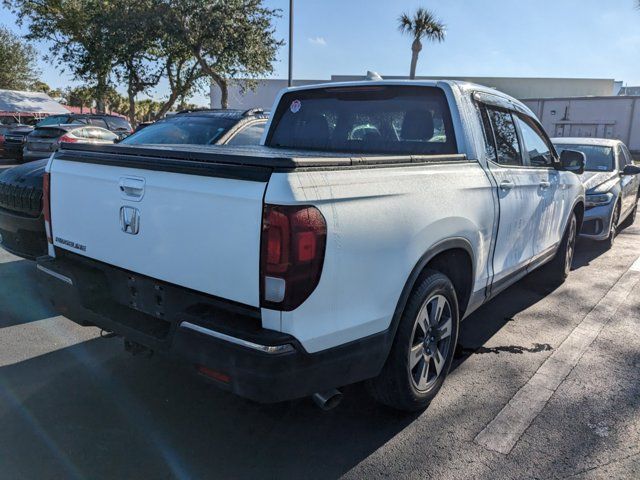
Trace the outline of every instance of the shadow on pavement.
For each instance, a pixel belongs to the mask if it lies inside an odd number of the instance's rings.
[[[172,364],[162,358],[132,358],[121,350],[121,341],[97,339],[0,369],[0,405],[10,405],[0,410],[0,451],[5,452],[2,469],[7,478],[319,478],[334,478],[344,473],[387,442],[416,418],[398,414],[369,402],[360,387],[351,387],[341,407],[328,413],[322,412],[307,399],[269,406],[255,404],[219,390],[183,367]]]
[[[385,460],[392,463],[396,454],[392,440],[415,421],[418,415],[403,415],[377,405],[369,400],[361,385],[346,387],[344,400],[339,409],[323,413],[308,399],[274,405],[258,405],[224,392],[194,374],[192,370],[159,357],[133,358],[123,352],[120,339],[96,339],[0,368],[0,451],[2,455],[2,475],[6,478],[308,478],[335,478],[345,473],[385,445]],[[467,350],[453,363],[455,369],[472,353],[527,353],[546,350],[545,346],[507,346],[484,352],[478,350],[516,314],[536,303],[553,291],[530,278],[519,282],[474,313],[462,326],[461,342]],[[52,316],[47,306],[37,303],[26,261],[0,264],[0,303],[3,307],[1,327]],[[450,406],[443,415],[428,411],[429,428],[444,432],[448,425],[469,413],[462,404]],[[590,263],[592,251],[580,251],[576,260],[578,267]]]
[[[36,274],[35,263],[25,260],[18,260],[0,263],[0,335],[2,328],[23,324],[51,317],[57,315],[46,301],[41,297],[36,280]]]

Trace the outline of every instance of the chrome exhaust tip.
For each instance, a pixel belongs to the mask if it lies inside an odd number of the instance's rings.
[[[318,407],[325,411],[328,411],[338,406],[342,400],[343,395],[338,389],[332,389],[327,391],[313,394],[312,398]]]

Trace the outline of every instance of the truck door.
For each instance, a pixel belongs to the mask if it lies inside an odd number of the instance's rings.
[[[493,260],[494,279],[492,288],[494,292],[513,282],[526,273],[525,269],[534,253],[533,247],[544,202],[544,198],[540,194],[540,172],[524,165],[522,151],[514,116],[511,111],[496,106],[482,105],[481,110],[486,138],[489,169],[496,181],[499,206],[499,223]]]
[[[539,202],[539,208],[535,215],[537,223],[537,229],[533,240],[533,259],[553,253],[561,240],[564,232],[564,220],[568,209],[565,185],[561,185],[561,176],[554,166],[554,156],[551,142],[537,122],[530,117],[521,113],[514,114],[522,144],[524,164],[531,173],[532,181],[537,182],[537,189],[535,193]]]

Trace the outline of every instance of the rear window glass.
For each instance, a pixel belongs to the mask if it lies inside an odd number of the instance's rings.
[[[56,138],[66,133],[66,131],[61,129],[53,128],[37,128],[29,134],[30,138],[36,137],[34,138],[49,139]]]
[[[563,150],[570,150],[579,151],[585,154],[586,159],[585,168],[586,171],[613,171],[614,161],[613,150],[611,147],[592,145],[555,144],[555,147],[559,155]]]
[[[135,133],[123,140],[121,144],[137,145],[146,144],[188,144],[205,145],[214,144],[238,121],[232,119],[214,115],[198,116],[187,115],[183,116],[178,115],[165,120],[159,121]]]
[[[132,130],[131,126],[127,120],[123,118],[119,117],[106,117],[105,119],[107,123],[110,130],[115,131],[119,130],[130,131]]]
[[[287,93],[282,98],[274,117],[267,144],[274,147],[353,153],[405,154],[453,154],[457,152],[449,108],[444,93],[441,89],[430,87],[387,86],[359,86],[355,87],[336,87]]]

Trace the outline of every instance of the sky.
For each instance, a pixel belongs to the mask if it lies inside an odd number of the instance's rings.
[[[609,78],[622,81],[627,85],[640,85],[640,12],[634,0],[327,0],[295,0],[294,15],[294,79],[327,79],[333,74],[363,74],[370,69],[383,75],[408,75],[411,55],[411,39],[397,31],[397,17],[404,12],[411,12],[420,6],[428,7],[448,27],[444,43],[425,43],[418,63],[417,75]],[[55,88],[74,84],[73,78],[43,61],[40,66],[42,80]],[[265,0],[265,5],[281,9],[282,17],[275,21],[277,38],[286,40],[288,36],[288,0]],[[287,78],[287,48],[285,44],[279,53],[273,78]],[[6,8],[0,6],[0,23],[18,33],[26,31],[16,25],[15,18]],[[150,94],[158,99],[167,95],[167,87],[163,84]],[[191,99],[198,104],[209,104],[205,92]],[[38,44],[43,52],[47,44]]]

